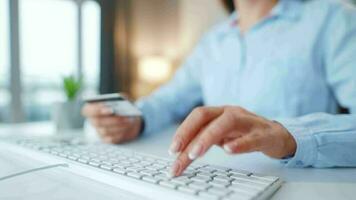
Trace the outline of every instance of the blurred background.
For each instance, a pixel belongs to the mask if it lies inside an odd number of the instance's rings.
[[[101,93],[109,93],[120,91],[128,93],[131,98],[136,99],[147,94],[169,79],[202,34],[212,25],[224,19],[227,15],[220,0],[0,0],[0,122],[11,123],[33,121],[45,121],[50,119],[51,113],[51,107],[55,102],[66,101],[67,97],[63,87],[63,78],[70,76],[81,82],[81,95]]]

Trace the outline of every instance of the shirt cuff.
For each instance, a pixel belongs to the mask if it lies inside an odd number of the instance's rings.
[[[310,130],[302,123],[296,119],[282,119],[280,120],[275,120],[284,126],[294,138],[296,142],[297,146],[296,152],[294,156],[289,158],[283,159],[280,161],[288,167],[307,167],[311,166],[315,163],[317,155],[317,145],[316,140],[311,130]]]
[[[155,118],[152,116],[150,116],[151,111],[150,110],[149,105],[148,107],[144,100],[139,100],[135,102],[135,104],[137,107],[137,108],[141,110],[142,114],[143,128],[142,126],[140,134],[144,136],[150,133],[152,128],[152,124],[155,124],[151,121]]]

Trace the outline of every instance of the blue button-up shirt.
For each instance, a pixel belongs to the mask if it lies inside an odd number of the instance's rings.
[[[286,127],[294,137],[297,143],[297,152],[292,158],[285,160],[286,166],[301,167],[312,166],[317,167],[356,166],[356,13],[355,9],[332,0],[280,0],[268,17],[256,25],[243,35],[234,21],[238,20],[238,13],[234,13],[229,19],[215,27],[205,35],[183,65],[176,73],[173,79],[168,83],[149,96],[140,100],[138,105],[144,113],[145,127],[144,134],[156,132],[167,126],[182,120],[197,105],[217,106],[228,105],[235,105],[243,107],[255,113],[270,119],[276,120]],[[339,105],[350,110],[351,115],[337,115]]]

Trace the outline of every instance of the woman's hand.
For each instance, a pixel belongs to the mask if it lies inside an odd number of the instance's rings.
[[[115,143],[115,144],[124,142],[132,140],[138,137],[142,124],[142,119],[139,117],[126,117],[118,116],[113,114],[113,110],[100,103],[87,103],[82,110],[82,114],[89,119],[91,123],[96,129],[100,136],[105,142],[110,143]]]
[[[240,107],[230,106],[222,107],[201,107],[197,108],[188,116],[177,130],[170,148],[170,154],[178,154],[177,160],[173,164],[171,171],[171,176],[179,176],[190,163],[197,158],[205,154],[212,145],[218,145],[223,147],[228,153],[235,154],[257,151],[260,151],[269,156],[275,158],[280,158],[294,154],[296,150],[296,143],[292,135],[279,123],[265,119],[250,112]]]

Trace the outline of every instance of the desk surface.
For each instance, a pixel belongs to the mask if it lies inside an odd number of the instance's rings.
[[[283,185],[271,199],[356,199],[356,168],[320,169],[306,168],[302,169],[288,168],[284,167],[279,161],[271,159],[259,153],[254,153],[235,156],[225,154],[220,148],[213,148],[199,162],[222,165],[281,177],[285,182]],[[123,194],[118,189],[107,185],[103,184],[63,171],[58,179],[40,174],[27,175],[16,179],[0,182],[0,199],[50,199],[73,199],[73,197],[87,199],[115,199]],[[175,129],[173,126],[172,128],[150,136],[143,137],[136,141],[125,144],[122,146],[138,151],[142,151],[160,156],[168,156],[167,151],[170,142]],[[4,125],[0,125],[0,136],[19,134],[39,136],[50,135],[56,134],[53,126],[49,123],[36,123],[32,124],[23,124],[14,126]],[[26,158],[16,157],[0,152],[0,176],[42,165]],[[91,133],[85,133],[90,140],[96,140],[95,136]],[[78,131],[70,134],[84,134],[82,131]],[[22,193],[18,192],[20,186]]]

